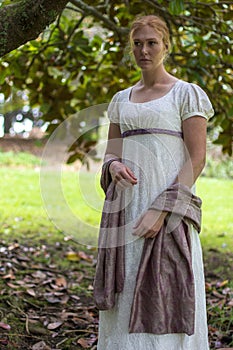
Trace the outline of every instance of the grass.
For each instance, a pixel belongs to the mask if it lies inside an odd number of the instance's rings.
[[[232,180],[228,179],[220,179],[201,177],[197,183],[197,193],[202,199],[203,203],[202,210],[203,208],[202,225],[202,231],[200,236],[203,246],[208,248],[212,247],[224,250],[232,251],[233,233],[233,212],[232,210],[233,194]]]
[[[27,168],[31,167],[32,168],[36,166],[40,166],[41,162],[39,158],[31,154],[23,152],[20,152],[16,153],[12,151],[5,152],[1,152],[0,150],[0,162],[1,166],[14,166],[12,167],[18,166],[23,167],[21,166],[26,166]]]
[[[86,262],[69,261],[66,257],[67,251],[76,252],[79,247],[71,241],[64,242],[63,236],[73,236],[79,243],[87,245],[96,245],[97,241],[98,229],[103,201],[103,194],[99,185],[99,174],[80,172],[62,171],[58,169],[48,170],[45,165],[40,173],[38,163],[33,166],[30,156],[25,155],[23,167],[16,154],[8,167],[9,162],[1,162],[0,172],[1,182],[0,211],[0,240],[4,240],[9,243],[8,253],[13,255],[12,263],[17,262],[17,255],[22,256],[31,253],[28,265],[28,275],[31,276],[30,266],[54,266],[61,271],[70,271],[73,279],[76,272],[87,275],[81,285],[74,284],[74,289],[70,293],[85,297],[92,292],[87,290],[93,275],[93,265],[90,266],[91,270],[87,274],[87,267]],[[203,210],[202,231],[200,236],[204,250],[206,269],[216,280],[229,279],[227,286],[232,288],[232,249],[233,227],[233,213],[231,209],[232,197],[232,180],[220,178],[201,177],[197,184],[197,194],[203,199]],[[215,305],[218,301],[211,291],[215,291],[215,281],[210,284],[208,311],[212,345],[211,349],[215,348],[214,342],[217,336],[212,332],[219,332],[218,336],[230,334],[225,328],[232,327],[232,315],[227,306],[223,307],[219,304]],[[28,338],[22,336],[18,337],[14,334],[25,334],[25,327],[21,328],[22,315],[18,316],[18,310],[24,309],[20,298],[12,296],[11,287],[2,298],[1,308],[3,315],[6,310],[6,320],[11,324],[14,337],[10,335],[11,349],[19,348],[17,344],[23,344]],[[77,338],[66,336],[66,341],[75,341],[75,348],[77,348]],[[41,301],[40,310],[49,310],[47,304]],[[6,287],[3,279],[0,284],[0,289],[4,291]],[[15,248],[14,241],[20,241],[22,246]],[[20,281],[20,269],[15,269],[14,273],[18,273]],[[34,250],[28,250],[27,241]],[[29,344],[20,346],[20,348],[29,348]],[[67,348],[68,343],[64,343],[61,348]],[[230,340],[227,340],[227,345],[231,346]],[[37,303],[33,297],[32,304]],[[42,335],[43,339],[51,340]],[[23,272],[25,275],[25,262]],[[1,247],[3,253],[5,247]],[[28,296],[24,295],[24,301]],[[211,304],[214,298],[215,304]],[[13,321],[13,315],[17,315]],[[62,305],[62,310],[66,306]]]
[[[53,224],[49,221],[43,206],[40,193],[39,180],[39,172],[33,169],[0,168],[1,186],[0,209],[1,231],[6,239],[7,236],[12,237],[13,232],[15,240],[20,236],[24,236],[28,234],[39,235],[47,232],[54,231]]]
[[[103,201],[103,194],[99,185],[99,175],[92,173],[63,171],[47,171],[43,166],[41,174],[37,168],[22,168],[0,167],[1,185],[0,210],[1,227],[0,229],[5,238],[11,238],[13,233],[15,239],[27,236],[49,237],[53,241],[62,234],[74,236],[79,243],[87,245],[97,245],[98,229]],[[232,250],[233,226],[233,212],[231,208],[232,198],[232,180],[201,177],[197,184],[197,194],[203,199],[203,216],[201,238],[204,247],[211,247],[221,249],[225,251]]]
[[[36,236],[39,238],[48,238],[54,241],[60,237],[61,233],[68,235],[72,235],[82,244],[97,244],[97,230],[99,223],[102,199],[96,198],[97,209],[93,208],[84,198],[80,188],[78,188],[77,177],[75,173],[67,172],[60,178],[58,173],[54,172],[41,175],[38,170],[30,169],[4,168],[0,168],[1,186],[0,209],[0,216],[1,224],[0,231],[4,236],[5,239],[10,238],[14,235],[14,239],[21,239],[27,237]],[[90,188],[91,181],[90,174],[86,174],[83,183]],[[84,177],[80,175],[81,180]]]

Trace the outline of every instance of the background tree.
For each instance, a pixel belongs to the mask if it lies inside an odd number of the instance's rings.
[[[6,98],[9,97],[13,88],[27,90],[30,106],[40,106],[44,120],[50,122],[49,132],[73,113],[93,105],[108,102],[115,92],[136,82],[139,77],[139,72],[134,65],[130,55],[129,50],[125,50],[128,39],[128,28],[135,15],[142,14],[158,14],[165,18],[169,26],[173,47],[167,64],[170,71],[178,77],[199,84],[208,94],[215,108],[215,117],[210,120],[209,127],[216,131],[215,142],[221,144],[223,152],[232,153],[233,125],[233,113],[232,74],[233,58],[231,51],[233,42],[232,1],[214,1],[208,0],[201,2],[194,0],[187,1],[179,0],[146,0],[142,2],[134,0],[114,1],[73,0],[68,3],[65,10],[62,11],[67,1],[50,1],[50,10],[42,13],[44,17],[40,29],[50,23],[56,14],[60,12],[55,21],[46,28],[39,37],[37,25],[40,16],[26,23],[30,29],[30,38],[35,38],[20,48],[9,53],[0,60],[0,84]],[[0,10],[0,24],[3,12],[5,17],[5,25],[11,22],[17,6],[17,18],[29,18],[33,17],[33,11],[25,13],[31,0],[3,1]],[[43,6],[46,1],[38,0],[39,8],[43,10]],[[19,38],[18,45],[25,43]],[[7,41],[11,37],[9,31]]]

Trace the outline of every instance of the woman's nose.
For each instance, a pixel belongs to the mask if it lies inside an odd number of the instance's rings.
[[[141,50],[142,53],[147,53],[147,48],[146,44],[143,44]]]

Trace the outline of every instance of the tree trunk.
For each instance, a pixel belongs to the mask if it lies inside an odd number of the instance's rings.
[[[69,0],[22,0],[17,3],[0,8],[0,57],[1,57],[29,41],[37,38],[40,33],[51,23],[55,20],[58,14],[62,12]]]

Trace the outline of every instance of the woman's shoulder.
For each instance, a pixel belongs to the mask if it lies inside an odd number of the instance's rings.
[[[206,93],[203,88],[201,88],[198,84],[194,83],[179,79],[179,81],[178,79],[179,84],[177,84],[177,88],[183,93],[181,94],[187,95],[185,94],[198,95],[206,95]]]
[[[128,101],[131,89],[133,88],[131,87],[127,87],[129,88],[126,88],[115,93],[112,99],[112,102],[123,102]]]
[[[206,117],[207,119],[214,115],[214,111],[212,105],[206,92],[199,85],[181,80],[179,85],[179,89],[177,94],[179,103],[181,108],[181,114],[182,120],[186,119],[194,115],[200,115]]]

